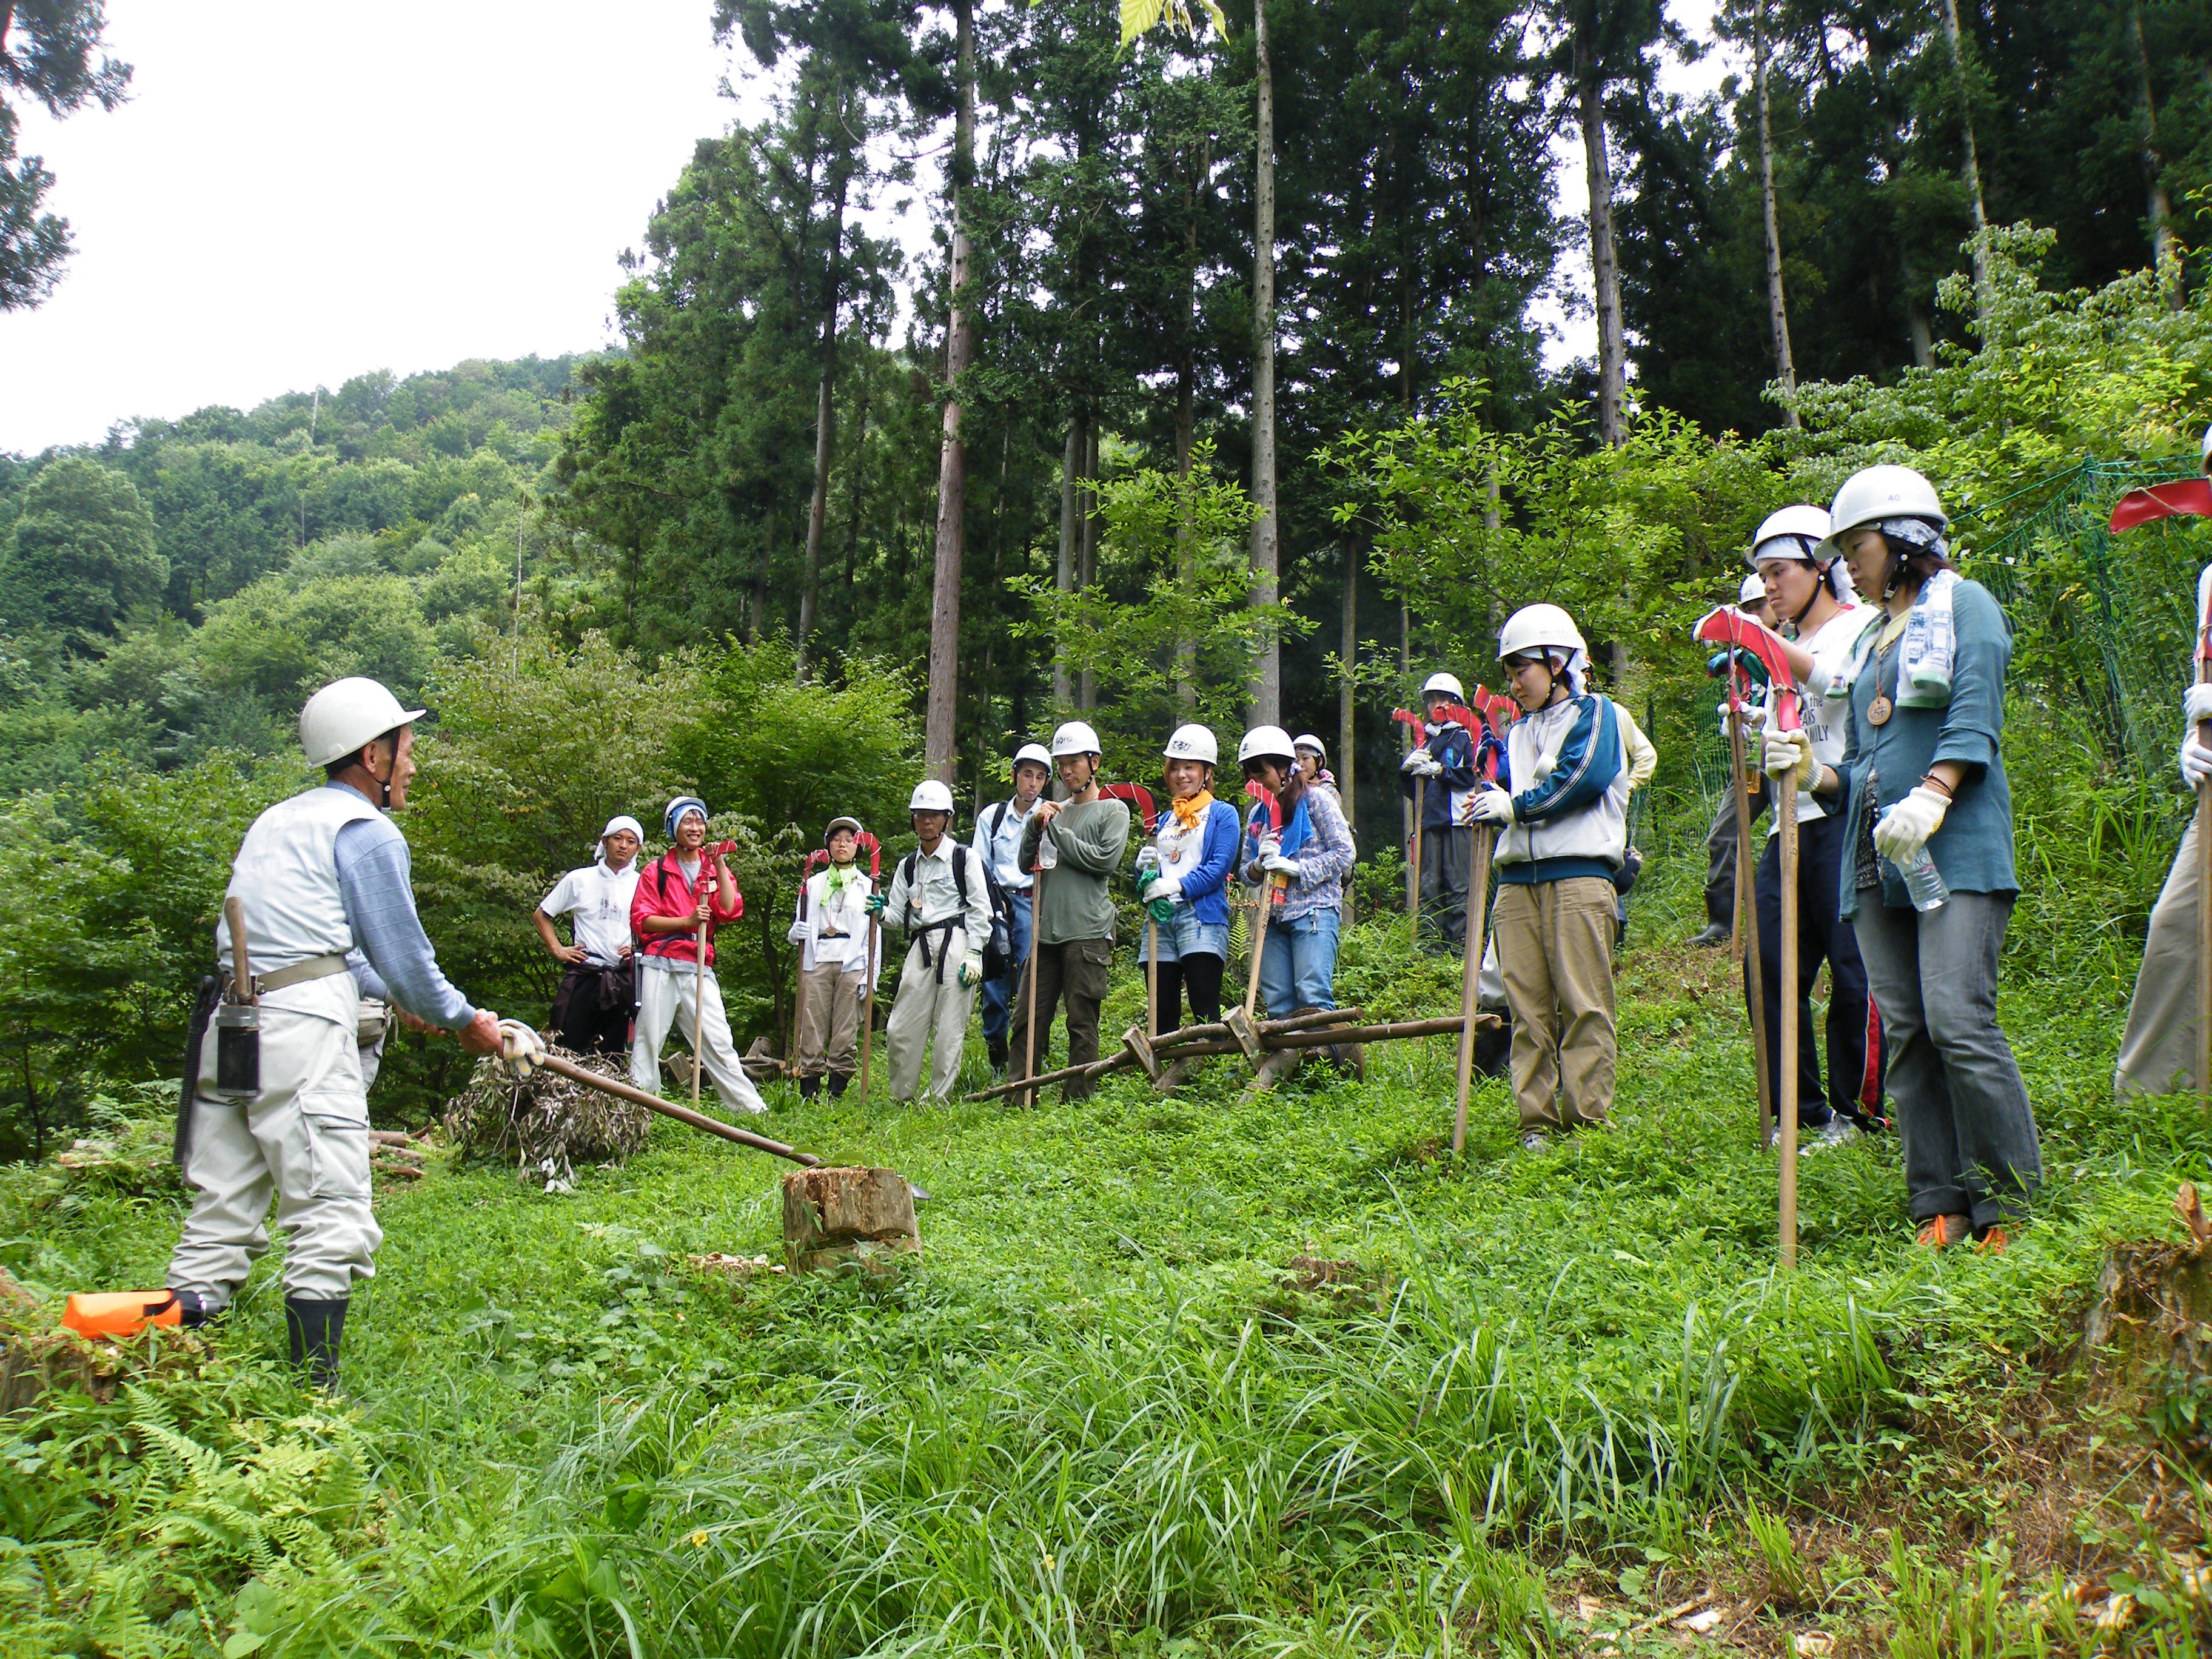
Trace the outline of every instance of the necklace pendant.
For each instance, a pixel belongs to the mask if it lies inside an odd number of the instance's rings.
[[[1870,724],[1878,727],[1886,725],[1893,713],[1894,706],[1887,694],[1878,694],[1867,710],[1867,718]]]

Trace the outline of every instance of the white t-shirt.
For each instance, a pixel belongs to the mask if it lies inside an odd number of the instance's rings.
[[[598,967],[618,966],[623,949],[632,943],[629,915],[632,900],[639,878],[638,860],[634,857],[628,866],[617,872],[599,863],[567,873],[538,908],[550,916],[571,915],[576,943],[586,951],[589,961]]]
[[[1812,672],[1807,676],[1799,704],[1802,726],[1811,738],[1817,763],[1840,770],[1849,732],[1850,703],[1856,642],[1875,613],[1869,606],[1852,605],[1844,606],[1810,636],[1796,642],[1814,659]],[[1797,791],[1797,817],[1801,823],[1827,816],[1814,791],[1802,788]],[[1779,827],[1770,822],[1770,837]]]

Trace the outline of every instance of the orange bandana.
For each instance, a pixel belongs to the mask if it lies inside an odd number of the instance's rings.
[[[1194,830],[1198,828],[1215,799],[1209,789],[1202,788],[1193,795],[1174,798],[1170,805],[1179,823],[1187,830]]]

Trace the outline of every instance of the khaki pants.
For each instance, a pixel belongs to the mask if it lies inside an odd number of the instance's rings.
[[[1109,939],[1036,945],[1035,985],[1025,982],[1014,1008],[1009,1031],[1011,1079],[1030,1075],[1025,1062],[1030,1000],[1033,992],[1036,998],[1036,1057],[1037,1072],[1044,1071],[1054,1008],[1064,994],[1066,1002],[1067,1066],[1087,1065],[1097,1058],[1100,1010],[1107,993],[1113,942]],[[1073,1079],[1062,1085],[1062,1100],[1085,1099],[1096,1091],[1096,1079]]]
[[[701,991],[690,963],[674,971],[641,965],[636,975],[639,1001],[635,1024],[630,1069],[632,1083],[648,1092],[658,1093],[660,1085],[659,1053],[672,1025],[691,1042],[696,1059],[702,1063],[725,1109],[734,1108],[757,1115],[767,1109],[735,1054],[715,974],[708,969],[703,986],[703,1040],[692,1029],[695,998]]]
[[[957,984],[957,969],[967,949],[965,928],[955,928],[915,939],[906,954],[895,1002],[886,1026],[888,1061],[892,1099],[903,1102],[913,1099],[920,1083],[926,1046],[934,1042],[928,1096],[949,1099],[957,1086],[969,1020],[977,988]],[[931,961],[926,966],[922,958],[926,943]]]
[[[804,971],[800,977],[800,1006],[796,1049],[797,1074],[802,1077],[849,1076],[855,1071],[860,1018],[864,1006],[865,965],[830,963]]]
[[[2115,1093],[2160,1093],[2196,1087],[2199,913],[2198,848],[2203,816],[2201,811],[2191,818],[2151,916],[2142,962],[2118,1058]]]
[[[214,1096],[218,1039],[211,1028],[204,1047],[185,1178],[198,1191],[168,1268],[167,1286],[194,1291],[210,1310],[227,1305],[270,1242],[265,1218],[273,1195],[278,1226],[289,1235],[283,1281],[288,1295],[318,1300],[345,1298],[355,1279],[374,1276],[374,1255],[383,1237],[371,1213],[368,1126],[356,1027],[282,1009],[263,1008],[260,1039],[261,1092],[235,1103]]]
[[[1584,876],[1531,885],[1500,884],[1492,915],[1499,967],[1514,1021],[1510,1066],[1522,1127],[1566,1127],[1606,1121],[1614,1091],[1617,1054],[1611,950],[1617,919],[1617,893],[1610,880]]]

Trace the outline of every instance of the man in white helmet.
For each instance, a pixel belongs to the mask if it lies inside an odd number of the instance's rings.
[[[1726,945],[1732,937],[1737,908],[1736,867],[1738,848],[1733,788],[1723,790],[1707,836],[1708,872],[1705,890],[1708,925],[1689,942],[1709,949]],[[1748,814],[1754,824],[1768,805],[1765,774],[1759,770],[1752,710],[1747,710],[1745,759],[1749,784]],[[1741,580],[1735,610],[1765,627],[1773,627],[1773,614],[1761,579],[1755,570]],[[1708,673],[1717,678],[1728,673],[1731,652],[1716,652],[1708,664]],[[1722,703],[1722,718],[1725,732],[1726,703]]]
[[[1498,653],[1523,715],[1507,729],[1509,787],[1485,784],[1476,793],[1470,815],[1498,829],[1492,933],[1513,1021],[1511,1068],[1524,1147],[1540,1150],[1550,1132],[1606,1123],[1613,1096],[1617,1057],[1612,957],[1619,911],[1614,878],[1626,859],[1626,804],[1631,787],[1627,744],[1613,704],[1588,688],[1588,648],[1571,617],[1557,605],[1540,604],[1516,611],[1501,631]]]
[[[2199,958],[2200,890],[2198,849],[2202,836],[2212,833],[2201,807],[2193,812],[2149,921],[2144,949],[2116,1065],[2115,1088],[2118,1098],[2197,1087],[2197,986],[2205,966]],[[2184,787],[2194,796],[2212,769],[2212,750],[2198,742],[2199,723],[2212,716],[2212,683],[2191,685],[2184,696],[2179,762]],[[2199,574],[2195,613],[2200,627],[2212,598],[2212,564]],[[2208,428],[2203,442],[2203,471],[2212,476],[2212,428]]]
[[[408,844],[384,812],[404,807],[414,771],[412,722],[420,716],[374,680],[350,678],[322,688],[300,714],[301,743],[309,762],[325,768],[326,782],[267,809],[252,824],[234,860],[225,902],[242,907],[247,967],[258,1002],[258,1090],[246,1095],[218,1092],[217,1044],[204,1041],[212,997],[196,1012],[187,1074],[191,1097],[178,1133],[179,1162],[196,1195],[169,1266],[167,1282],[189,1326],[222,1313],[268,1243],[265,1215],[274,1197],[278,1226],[289,1235],[283,1278],[291,1358],[319,1386],[333,1382],[351,1284],[373,1276],[381,1233],[371,1213],[368,1123],[356,1029],[360,994],[391,1000],[419,1025],[453,1030],[472,1054],[500,1051],[496,1015],[471,1006],[440,971],[412,902]],[[234,958],[228,921],[217,926],[216,948],[228,981]],[[364,968],[349,973],[345,957],[357,948]]]
[[[799,1012],[793,1048],[799,1095],[811,1100],[820,1095],[825,1079],[831,1098],[842,1097],[854,1070],[860,1024],[872,981],[869,958],[868,900],[873,896],[873,882],[856,864],[862,827],[857,819],[844,815],[832,819],[824,832],[825,866],[806,878],[795,901],[795,915],[786,938],[799,948]]]
[[[631,1079],[637,1087],[656,1093],[660,1086],[660,1051],[672,1029],[680,1030],[692,1043],[695,1065],[702,1066],[724,1107],[757,1115],[767,1109],[736,1052],[716,972],[718,931],[743,917],[743,896],[726,855],[706,846],[708,808],[699,797],[684,794],[672,800],[664,815],[664,830],[672,842],[668,851],[643,867],[632,898],[631,925],[639,946],[634,957],[638,1000],[631,1053]],[[703,965],[699,949],[702,925],[706,933]]]
[[[1465,818],[1465,806],[1476,781],[1473,733],[1446,711],[1466,703],[1464,690],[1456,676],[1440,671],[1431,675],[1421,690],[1428,729],[1424,741],[1401,761],[1401,786],[1407,799],[1419,800],[1421,811],[1419,886],[1422,938],[1433,949],[1456,955],[1464,941],[1466,900],[1472,849],[1471,830]]]
[[[1085,721],[1069,721],[1054,731],[1051,755],[1065,799],[1038,803],[1024,828],[1019,857],[1023,868],[1042,874],[1036,909],[1036,981],[1023,987],[1010,1027],[1011,1075],[1019,1079],[1042,1070],[1054,1006],[1066,997],[1068,1066],[1088,1064],[1097,1057],[1100,1008],[1107,994],[1115,913],[1108,878],[1121,867],[1129,834],[1129,812],[1124,802],[1103,797],[1097,786],[1102,750],[1096,732]],[[1086,1098],[1096,1084],[1080,1079],[1063,1087],[1063,1100]],[[1035,1055],[1027,1053],[1032,999],[1036,1010]]]
[[[1007,971],[986,981],[981,989],[982,1027],[994,1076],[1002,1074],[1007,1064],[1010,1012],[1019,974],[1028,961],[1032,921],[1032,875],[1019,866],[1020,841],[1030,815],[1051,775],[1050,752],[1040,744],[1026,743],[1018,749],[1012,763],[1012,796],[984,810],[978,817],[972,845],[989,866],[1007,902],[1009,943]]]
[[[1805,1152],[1839,1144],[1880,1123],[1882,1075],[1880,1030],[1853,928],[1841,919],[1840,887],[1848,840],[1843,767],[1856,646],[1873,613],[1857,603],[1847,566],[1829,542],[1830,514],[1822,507],[1803,505],[1784,507],[1761,523],[1748,555],[1782,625],[1783,649],[1801,690],[1801,729],[1759,733],[1763,775],[1771,781],[1796,774],[1798,969],[1798,1100]],[[1772,826],[1753,881],[1764,984],[1746,992],[1762,997],[1768,1041],[1769,1099],[1779,1101],[1782,1055],[1778,1048],[1783,998],[1793,992],[1782,982],[1779,823]],[[1823,1090],[1811,1001],[1811,987],[1825,963],[1832,986],[1826,1022],[1828,1079]],[[1769,1138],[1778,1140],[1778,1125],[1768,1125]]]
[[[949,836],[955,808],[949,787],[931,778],[919,784],[910,797],[909,813],[919,846],[898,862],[886,893],[868,901],[887,929],[899,930],[911,938],[886,1031],[891,1097],[902,1103],[914,1099],[921,1083],[925,1047],[935,1045],[927,1097],[949,1098],[957,1086],[969,1017],[982,976],[982,959],[991,926],[989,890],[982,857]]]

